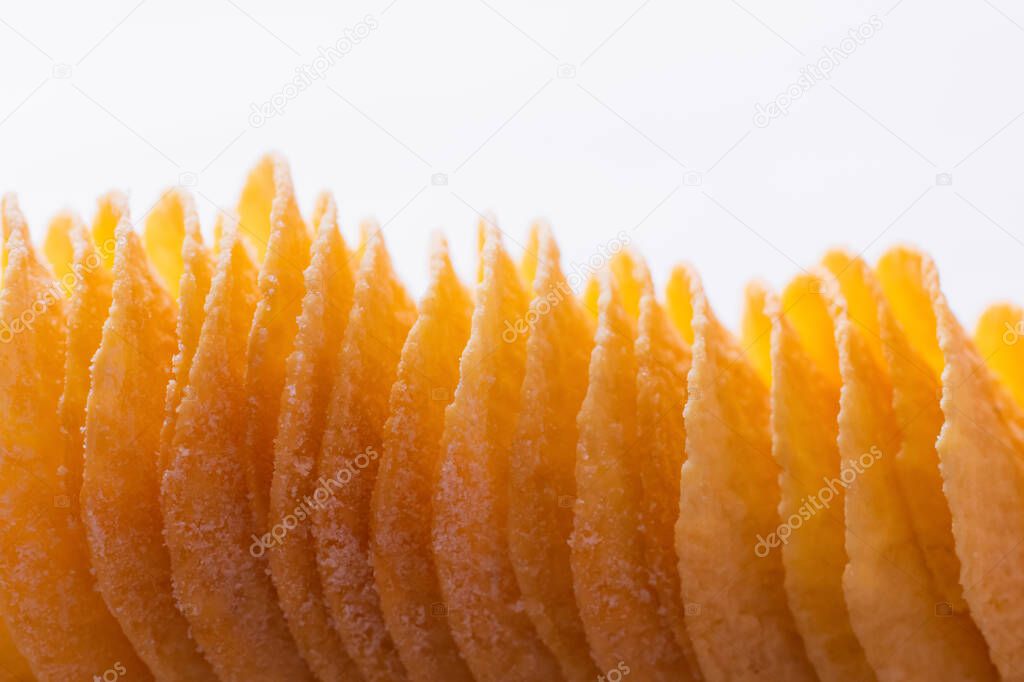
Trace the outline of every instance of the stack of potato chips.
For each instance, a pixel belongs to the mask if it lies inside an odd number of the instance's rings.
[[[1007,304],[989,309],[971,339],[951,313],[930,258],[909,248],[892,248],[872,268],[855,255],[833,250],[779,293],[751,284],[738,337],[714,316],[694,268],[677,266],[660,296],[639,255],[615,247],[578,297],[570,286],[550,230],[535,227],[519,264],[510,259],[495,226],[481,226],[477,282],[460,282],[440,236],[430,250],[430,283],[420,301],[411,300],[393,269],[379,228],[366,224],[354,249],[340,235],[333,199],[321,195],[308,224],[299,211],[286,162],[271,154],[251,171],[234,217],[220,216],[213,245],[204,244],[192,198],[182,190],[167,191],[135,232],[123,194],[103,196],[91,227],[69,212],[56,216],[39,251],[13,196],[3,198],[0,356],[0,680],[343,681],[1024,680],[1024,342],[1024,311]]]

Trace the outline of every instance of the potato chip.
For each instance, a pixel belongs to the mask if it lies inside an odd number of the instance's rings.
[[[962,565],[960,580],[972,617],[987,640],[991,659],[1005,680],[1018,680],[1024,667],[1024,648],[1020,647],[1019,633],[1024,632],[1024,614],[1014,606],[1024,594],[1024,577],[1019,570],[1024,563],[1024,484],[1022,468],[1024,437],[1021,427],[1022,413],[984,364],[983,359],[953,314],[939,286],[939,278],[931,261],[924,259],[922,271],[936,319],[938,338],[945,364],[942,375],[942,409],[945,420],[937,444],[945,493],[950,507],[957,553]]]
[[[989,368],[1010,392],[1019,407],[1024,408],[1024,341],[1024,311],[1019,306],[1009,303],[999,303],[991,306],[984,311],[976,326],[974,340],[978,350]]]
[[[34,680],[30,666],[18,650],[6,626],[0,622],[0,678],[12,682],[20,682]]]
[[[81,507],[98,587],[112,613],[154,675],[161,679],[216,680],[215,674],[190,637],[188,622],[178,610],[172,594],[170,559],[164,544],[156,461],[164,405],[161,393],[152,389],[167,384],[174,347],[175,305],[149,267],[139,239],[125,215],[115,233],[118,245],[114,263],[112,303],[91,368],[92,382],[86,409],[84,463]]]
[[[289,188],[290,195],[291,181],[287,163],[279,154],[267,154],[261,158],[248,174],[236,208],[239,229],[244,241],[256,251],[256,263],[263,263],[272,230],[271,215],[275,199],[285,184]]]
[[[69,233],[73,224],[79,219],[72,212],[63,212],[50,222],[44,247],[44,253],[58,279],[71,268],[73,256]],[[0,619],[0,672],[12,680],[28,680],[33,679],[29,664],[19,652],[6,625]],[[7,220],[0,220],[3,224],[4,228],[0,237],[0,252],[6,252],[6,238],[8,234]],[[4,281],[2,271],[0,271],[0,282]]]
[[[84,532],[72,513],[60,476],[64,463],[64,445],[56,410],[63,386],[66,334],[63,298],[47,267],[39,261],[29,241],[28,230],[14,197],[4,197],[0,219],[4,225],[5,248],[8,258],[0,301],[0,415],[0,492],[0,604],[4,619],[19,650],[30,663],[34,675],[42,679],[88,679],[119,662],[141,680],[153,679],[95,589]]]
[[[5,217],[10,207],[16,205],[16,197],[11,193],[7,193],[0,197],[0,287],[3,283],[3,273],[7,268],[8,254],[9,244],[8,243],[11,232],[11,224]],[[20,208],[18,212],[20,215]]]
[[[186,190],[179,188],[171,188],[162,194],[156,205],[152,207],[146,218],[143,234],[143,243],[152,267],[158,275],[161,283],[175,299],[178,297],[183,269],[183,256],[182,245],[187,233],[199,233],[199,221],[193,197]]]
[[[763,383],[770,387],[772,378],[771,355],[771,337],[772,321],[765,313],[765,303],[768,293],[766,286],[762,282],[749,283],[746,289],[747,304],[744,308],[741,321],[740,340],[745,355]]]
[[[932,679],[995,679],[984,644],[967,615],[955,612],[936,588],[925,556],[916,538],[907,501],[902,494],[895,462],[901,443],[901,430],[893,405],[893,390],[878,334],[887,309],[876,282],[864,262],[841,252],[830,252],[824,264],[838,278],[841,295],[832,304],[842,386],[839,417],[840,483],[846,488],[845,507],[847,565],[842,582],[853,628],[879,680]]]
[[[390,398],[389,416],[385,426],[380,465],[372,499],[371,516],[373,567],[382,610],[397,651],[411,679],[426,682],[437,680],[470,682],[473,678],[460,655],[441,607],[444,601],[437,578],[431,544],[432,498],[440,456],[445,407],[449,404],[459,379],[458,360],[469,337],[472,300],[454,272],[444,238],[436,238],[433,247],[430,284],[419,305],[418,316],[404,344]]]
[[[267,553],[275,587],[291,632],[305,660],[320,680],[353,680],[362,679],[332,623],[320,584],[311,524],[329,490],[316,481],[316,464],[326,419],[327,406],[352,297],[353,280],[349,266],[349,254],[338,230],[334,200],[326,193],[318,199],[316,215],[321,217],[305,277],[305,289],[293,350],[287,362],[274,455],[273,481],[270,491],[270,548],[258,543],[254,548],[258,553]]]
[[[575,467],[577,490],[571,546],[571,555],[575,592],[593,657],[601,671],[616,669],[623,662],[644,680],[688,679],[685,661],[670,629],[663,626],[644,553],[643,518],[643,497],[636,426],[636,362],[634,354],[635,323],[618,296],[618,284],[632,277],[632,272],[616,276],[614,265],[628,262],[614,259],[612,270],[601,275],[598,324],[589,366],[589,383],[577,420],[579,433]],[[641,283],[633,279],[634,288],[626,289],[630,297],[640,292]]]
[[[862,648],[853,631],[843,592],[842,579],[847,560],[844,537],[844,487],[830,483],[840,475],[840,457],[837,443],[840,379],[834,332],[824,289],[837,286],[828,273],[816,271],[795,277],[780,297],[769,296],[764,306],[771,323],[771,409],[772,453],[781,470],[779,515],[782,522],[777,531],[759,540],[754,552],[762,556],[781,551],[788,602],[809,658],[821,680],[875,680]]]
[[[547,224],[539,221],[533,223],[530,227],[519,265],[521,280],[526,286],[529,295],[533,295],[532,288],[535,280],[539,257],[541,232],[550,230]]]
[[[64,389],[58,407],[65,444],[64,456],[66,469],[64,494],[68,496],[70,509],[77,517],[79,506],[79,496],[82,483],[83,431],[86,415],[86,403],[90,386],[90,366],[101,339],[103,326],[111,303],[112,277],[100,252],[98,252],[83,225],[76,223],[69,234],[74,250],[73,269],[75,273],[70,281],[70,301],[67,308],[68,335],[66,348]],[[100,226],[104,220],[111,219],[114,211],[125,208],[125,204],[112,195],[101,201],[100,205],[108,207],[98,211],[95,225]],[[112,235],[105,245],[109,248],[115,243]],[[68,289],[61,279],[62,288],[66,296]]]
[[[482,278],[477,288],[470,337],[460,359],[460,377],[453,401],[446,409],[439,478],[434,497],[433,549],[446,612],[456,643],[476,679],[543,680],[560,678],[558,661],[543,644],[525,610],[508,551],[509,461],[526,361],[526,335],[518,335],[510,342],[504,339],[505,321],[514,322],[527,314],[528,300],[515,267],[502,246],[498,229],[487,225],[480,267]]]
[[[115,231],[123,216],[129,213],[128,197],[123,193],[115,190],[107,193],[100,197],[92,222],[91,233],[92,239],[106,268],[111,269],[113,265],[116,248]]]
[[[297,205],[287,166],[275,168],[274,195],[269,216],[270,228],[267,247],[258,280],[260,294],[249,335],[247,355],[246,386],[248,421],[246,448],[246,470],[250,499],[259,535],[267,531],[269,498],[274,464],[274,439],[276,434],[287,359],[292,349],[305,288],[303,274],[309,262],[310,240]]]
[[[689,297],[682,297],[682,282],[674,278],[670,303],[676,301],[679,311],[691,307],[694,339],[684,415],[686,459],[680,475],[680,514],[675,533],[683,598],[687,605],[686,626],[706,680],[812,680],[816,678],[788,607],[781,556],[777,551],[761,557],[756,550],[759,539],[779,530],[779,468],[771,456],[768,390],[735,340],[714,316],[697,278],[689,280]]]
[[[255,268],[233,222],[225,225],[217,266],[206,302],[202,331],[179,406],[169,465],[162,486],[165,534],[170,551],[175,597],[192,626],[192,634],[221,679],[312,679],[291,640],[266,568],[266,560],[252,550],[254,527],[248,505],[243,455],[246,425],[244,392],[245,348],[257,296]]]
[[[370,547],[370,501],[377,472],[390,393],[405,338],[415,318],[415,308],[395,275],[380,232],[370,237],[356,278],[352,304],[328,408],[327,423],[317,464],[318,481],[331,492],[313,521],[317,562],[327,602],[347,650],[367,680],[405,680],[406,674],[389,635],[374,584]]]
[[[923,263],[919,254],[905,248],[895,248],[884,254],[876,267],[877,278],[887,303],[880,307],[882,340],[893,386],[893,405],[902,436],[895,467],[907,505],[917,541],[923,552],[941,599],[957,613],[964,613],[967,609],[959,582],[960,564],[955,552],[951,514],[944,494],[935,444],[944,420],[941,409],[941,352],[939,348],[934,317],[922,275]]]
[[[691,292],[692,283],[696,281],[697,275],[690,267],[679,265],[673,268],[665,288],[666,304],[666,311],[673,326],[679,333],[682,339],[687,345],[692,347],[694,340],[694,333],[692,324],[693,312],[693,306]]]
[[[61,280],[67,274],[73,274],[72,268],[74,260],[74,249],[71,238],[72,230],[84,229],[78,216],[72,211],[62,211],[51,220],[48,226],[43,248],[43,252],[57,280]]]
[[[509,469],[508,523],[510,556],[526,610],[543,642],[556,655],[566,680],[594,680],[599,672],[590,657],[586,637],[575,599],[568,541],[573,527],[573,508],[576,496],[575,457],[577,438],[576,416],[586,391],[593,326],[570,288],[559,265],[560,254],[548,228],[539,228],[532,243],[536,261],[523,272],[534,271],[534,298],[525,317],[508,322],[503,333],[504,341],[515,342],[519,335],[526,335],[526,369],[521,391],[521,410],[512,446]]]
[[[161,430],[160,447],[157,459],[158,479],[162,480],[163,474],[173,459],[173,440],[177,419],[177,412],[184,389],[187,384],[192,363],[199,339],[204,318],[204,303],[210,287],[213,265],[209,252],[203,242],[198,222],[185,221],[182,248],[182,273],[178,286],[178,316],[176,326],[177,350],[172,361],[172,373],[166,389],[164,421]]]
[[[682,600],[675,542],[675,528],[679,515],[679,479],[681,466],[685,459],[685,430],[683,414],[687,393],[687,376],[691,362],[691,351],[654,295],[653,287],[647,285],[639,303],[638,329],[635,350],[637,369],[637,444],[634,449],[640,454],[640,473],[644,497],[642,511],[645,556],[655,591],[662,621],[672,632],[686,660],[692,678],[699,678],[699,665],[685,626],[685,607]]]

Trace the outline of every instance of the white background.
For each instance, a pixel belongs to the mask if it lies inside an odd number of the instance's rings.
[[[278,150],[288,157],[305,212],[321,188],[334,190],[349,239],[362,218],[380,220],[399,269],[415,294],[423,290],[429,232],[444,228],[463,274],[472,273],[477,214],[491,212],[511,238],[520,242],[531,219],[550,220],[568,261],[583,261],[618,231],[627,231],[663,282],[671,263],[685,259],[696,264],[723,319],[735,325],[745,281],[760,276],[777,287],[832,246],[845,246],[873,261],[888,244],[911,241],[934,254],[952,305],[968,325],[994,299],[1024,299],[1020,264],[1024,249],[1021,152],[1024,145],[1024,3],[1011,0],[895,0],[839,3],[636,0],[618,3],[475,0],[281,3],[267,0],[122,0],[86,3],[0,2],[0,190],[17,192],[37,236],[57,209],[68,204],[91,217],[97,195],[111,188],[129,190],[135,217],[141,217],[163,190],[193,172],[204,227],[210,226],[218,206],[233,207],[246,172],[263,151]],[[250,106],[267,100],[325,48],[369,16],[377,27],[316,82],[260,127],[250,126]],[[766,128],[754,126],[755,104],[767,104],[873,14],[882,27],[838,63],[829,79],[817,82]],[[448,186],[431,185],[435,172],[448,175]],[[559,65],[571,65],[575,77],[559,78]],[[952,174],[952,185],[937,185],[940,173]]]

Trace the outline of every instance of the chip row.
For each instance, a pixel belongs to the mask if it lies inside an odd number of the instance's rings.
[[[0,334],[0,678],[13,680],[438,681],[1024,680],[1024,326],[1024,312],[1009,303],[991,307],[969,336],[949,309],[931,259],[908,246],[889,249],[873,266],[845,251],[831,251],[778,292],[758,283],[747,286],[741,330],[735,336],[716,318],[694,268],[680,264],[658,291],[641,257],[616,238],[569,277],[549,228],[534,227],[517,263],[489,220],[480,225],[476,282],[460,281],[441,236],[431,244],[429,284],[418,302],[410,298],[393,269],[380,227],[365,224],[354,247],[343,240],[332,196],[321,194],[307,223],[298,207],[286,161],[268,154],[249,173],[235,214],[218,216],[212,245],[204,243],[192,198],[180,187],[166,191],[136,232],[122,194],[104,195],[90,227],[69,211],[57,215],[37,251],[14,196],[4,197]]]

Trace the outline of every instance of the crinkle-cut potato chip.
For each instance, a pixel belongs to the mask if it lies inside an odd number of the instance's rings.
[[[991,306],[985,310],[979,319],[974,334],[974,340],[978,350],[989,368],[1008,389],[1019,407],[1024,408],[1024,309],[1011,303],[999,303]]]
[[[74,249],[71,237],[72,230],[84,229],[77,214],[71,211],[62,211],[49,221],[43,247],[43,252],[57,280],[61,281],[69,272],[73,277]]]
[[[528,295],[532,296],[534,293],[532,289],[536,276],[540,254],[540,241],[542,232],[551,232],[546,222],[537,221],[531,224],[519,264],[519,271]]]
[[[64,441],[64,457],[65,461],[64,490],[73,514],[78,515],[80,490],[82,485],[83,431],[86,415],[86,405],[90,384],[90,366],[101,339],[103,326],[111,303],[112,277],[85,228],[79,221],[72,226],[70,237],[74,249],[73,268],[76,274],[70,288],[70,301],[67,307],[67,331],[64,386],[58,409]],[[114,242],[112,237],[108,246]]]
[[[274,456],[274,470],[269,502],[271,526],[268,545],[257,543],[253,550],[268,555],[272,578],[294,640],[317,678],[323,681],[362,679],[335,629],[320,584],[311,525],[329,490],[318,483],[316,466],[341,344],[351,304],[353,284],[349,263],[350,255],[338,230],[335,205],[330,195],[320,195],[317,213],[321,218],[305,276],[305,287],[293,350],[287,362]],[[289,515],[296,520],[290,532],[284,524]]]
[[[29,241],[28,228],[13,196],[3,201],[3,222],[8,259],[0,301],[0,415],[0,519],[0,610],[17,648],[30,663],[34,676],[46,680],[89,679],[119,661],[140,680],[153,679],[95,589],[84,532],[71,512],[59,475],[64,463],[64,446],[56,410],[63,385],[66,335],[64,301],[47,267],[41,263]]]
[[[679,516],[679,477],[682,464],[685,460],[685,429],[683,413],[687,397],[687,376],[691,362],[691,348],[682,338],[657,300],[649,281],[640,300],[635,350],[637,369],[637,450],[640,458],[640,471],[644,497],[642,511],[644,538],[644,554],[649,567],[662,621],[672,632],[683,654],[692,677],[699,677],[699,665],[685,626],[685,606],[682,599],[675,542],[675,526]],[[680,277],[688,271],[681,268]]]
[[[18,650],[5,623],[0,619],[0,673],[4,674],[11,680],[17,682],[34,679],[28,663]],[[9,225],[6,219],[0,218],[0,223],[4,227],[0,233],[0,252],[6,253]],[[70,263],[70,241],[65,245],[62,240],[60,247],[60,253],[57,263]],[[61,232],[62,236],[66,237],[71,224],[71,220],[62,220]],[[4,207],[8,201],[13,201],[13,197],[5,196],[0,202]],[[50,225],[48,235],[54,231],[55,219]],[[53,260],[50,256],[54,250],[47,251],[47,256],[52,266]],[[67,213],[60,216],[70,218],[75,214]],[[3,282],[3,273],[0,269],[0,282]],[[6,256],[4,256],[4,265],[6,265]],[[0,211],[7,210],[0,207]]]
[[[745,356],[763,383],[770,387],[772,378],[771,355],[771,337],[772,321],[765,313],[765,302],[768,295],[768,289],[764,283],[756,281],[747,285],[745,292],[747,303],[744,308],[741,321],[740,340]]]
[[[288,168],[284,166],[275,170],[275,189],[269,217],[271,227],[267,247],[258,278],[259,298],[250,330],[247,353],[246,388],[248,423],[245,452],[247,477],[250,498],[258,535],[265,533],[268,525],[267,515],[274,462],[274,446],[287,361],[292,349],[305,288],[304,273],[309,261],[310,239],[297,205]]]
[[[18,650],[6,626],[0,623],[0,678],[7,682],[30,682],[35,680],[28,662],[24,658]]]
[[[170,462],[162,482],[165,536],[170,551],[175,597],[192,626],[192,634],[221,679],[312,679],[290,637],[266,568],[266,560],[251,551],[254,526],[248,510],[247,488],[241,452],[245,439],[244,379],[246,342],[257,297],[255,268],[239,236],[236,224],[226,223],[218,261],[206,302],[203,327],[178,410]]]
[[[557,660],[543,644],[525,610],[508,551],[507,515],[509,488],[509,456],[516,423],[526,358],[526,336],[518,335],[509,342],[502,338],[505,320],[514,321],[527,315],[528,300],[515,266],[503,248],[497,227],[487,226],[481,260],[482,278],[478,284],[469,340],[460,359],[460,379],[451,404],[446,409],[439,477],[434,497],[432,541],[438,575],[453,636],[474,677],[479,680],[558,680],[561,674]]]
[[[613,670],[624,661],[633,673],[646,680],[678,680],[690,678],[682,652],[669,628],[664,626],[644,553],[643,518],[643,492],[636,422],[636,400],[635,319],[630,316],[619,298],[618,285],[625,277],[617,277],[613,270],[601,273],[598,323],[588,369],[589,383],[577,418],[578,438],[575,469],[577,488],[571,544],[571,560],[575,592],[593,658],[601,671]],[[638,286],[628,294],[641,292],[639,281],[633,280]]]
[[[127,196],[122,192],[115,190],[102,195],[99,199],[93,219],[91,229],[92,240],[98,251],[104,265],[109,270],[113,267],[116,245],[115,231],[123,216],[129,214],[129,204]]]
[[[941,409],[941,358],[934,317],[922,275],[923,262],[919,254],[907,248],[894,248],[883,255],[876,267],[876,274],[887,304],[880,307],[882,341],[893,388],[893,404],[902,439],[894,464],[916,536],[942,601],[949,604],[955,613],[966,613],[967,607],[959,581],[961,566],[955,552],[951,513],[944,493],[935,444],[944,420]]]
[[[568,540],[573,529],[573,508],[576,496],[575,457],[577,438],[576,416],[586,391],[593,331],[591,322],[569,286],[559,264],[560,255],[550,231],[545,227],[536,229],[537,238],[532,245],[537,260],[532,265],[535,297],[521,326],[511,320],[504,333],[507,341],[528,332],[526,343],[526,366],[520,400],[522,406],[512,445],[509,468],[508,524],[510,556],[526,610],[544,643],[559,660],[564,678],[572,681],[595,680],[599,672],[590,657],[586,637],[574,595]]]
[[[11,224],[7,217],[9,211],[13,211],[20,215],[20,209],[17,208],[17,201],[14,193],[5,193],[0,199],[0,286],[2,286],[3,280],[3,273],[7,270],[8,250],[8,242],[11,232]]]
[[[396,377],[391,393],[380,463],[371,506],[371,544],[376,585],[387,626],[410,679],[425,682],[438,680],[470,682],[473,678],[452,637],[448,622],[439,606],[444,600],[437,577],[431,544],[432,500],[441,448],[445,409],[457,387],[459,358],[469,337],[472,301],[451,265],[446,242],[438,236],[432,248],[430,284],[418,307],[418,316],[404,343]]]
[[[162,394],[152,388],[167,384],[175,341],[175,305],[150,268],[139,239],[125,216],[117,229],[111,307],[91,369],[92,382],[86,409],[84,464],[81,510],[99,590],[129,639],[155,676],[162,680],[216,680],[215,674],[190,637],[188,620],[178,611],[172,592],[170,559],[164,544],[156,460],[164,406]]]
[[[239,230],[244,242],[255,250],[257,264],[264,261],[273,226],[271,220],[274,201],[283,188],[287,185],[290,195],[291,181],[289,168],[286,160],[275,152],[263,156],[249,172],[236,208]],[[220,240],[215,239],[215,248]]]
[[[840,293],[831,305],[842,380],[839,419],[840,482],[845,484],[845,543],[849,560],[844,574],[843,586],[853,628],[879,680],[935,679],[952,680],[988,680],[996,678],[983,640],[966,614],[953,612],[935,585],[923,551],[919,546],[896,472],[895,459],[901,443],[899,423],[893,407],[893,389],[878,337],[868,338],[865,330],[879,330],[886,304],[871,272],[861,259],[837,251],[827,254],[824,265],[838,278]]]
[[[327,421],[317,465],[320,484],[328,488],[330,495],[313,519],[317,562],[326,600],[347,651],[367,680],[405,680],[407,675],[387,630],[374,583],[370,546],[370,503],[377,472],[390,393],[404,341],[415,318],[415,308],[393,270],[380,232],[369,238],[355,282],[352,305],[329,402]]]
[[[991,658],[1005,681],[1024,680],[1024,649],[1019,640],[1024,628],[1024,613],[1018,607],[1024,597],[1024,542],[1024,435],[1021,411],[989,370],[978,351],[956,319],[940,289],[938,274],[930,260],[923,260],[923,274],[936,319],[938,338],[944,361],[941,408],[945,419],[937,445],[945,493],[950,507],[957,553],[962,565],[960,580],[971,613],[988,644]]]
[[[671,271],[665,290],[665,301],[666,311],[673,326],[679,333],[682,339],[691,349],[694,341],[694,332],[692,324],[693,312],[693,306],[691,294],[693,283],[697,281],[697,276],[694,270],[686,265],[676,265]]]
[[[160,445],[157,457],[158,479],[162,481],[163,475],[173,458],[173,440],[177,419],[177,411],[189,374],[203,324],[205,299],[209,291],[213,268],[210,254],[203,242],[198,222],[186,222],[182,246],[182,273],[178,286],[178,313],[176,325],[177,349],[172,361],[172,372],[166,388],[164,417],[160,437]]]
[[[755,551],[759,556],[781,551],[789,606],[819,679],[828,682],[876,679],[853,630],[843,594],[842,579],[847,560],[844,538],[844,487],[832,484],[840,475],[840,459],[837,441],[840,381],[835,337],[824,289],[837,286],[828,273],[815,270],[795,277],[779,297],[768,295],[764,309],[771,322],[771,411],[772,453],[781,470],[779,516],[783,523],[775,533],[759,541]]]
[[[692,306],[692,362],[688,377],[688,398],[684,412],[686,460],[680,475],[680,514],[676,529],[676,545],[684,603],[692,605],[685,624],[706,680],[811,680],[816,679],[787,603],[781,555],[775,551],[762,558],[755,553],[758,539],[779,530],[779,468],[771,456],[768,390],[733,337],[714,316],[698,279],[689,280],[690,295],[684,304],[678,292],[673,297],[681,307]]]
[[[152,267],[158,275],[162,284],[173,298],[177,299],[183,271],[183,242],[187,233],[199,233],[199,220],[193,197],[188,191],[180,188],[172,188],[165,191],[147,216],[143,233],[143,243]]]

